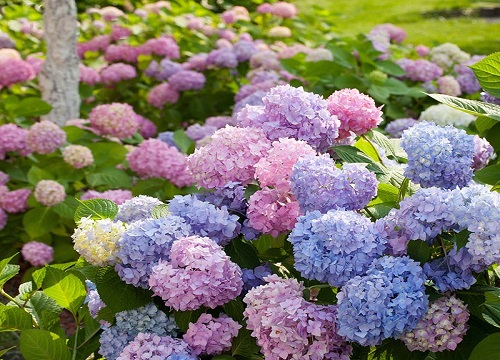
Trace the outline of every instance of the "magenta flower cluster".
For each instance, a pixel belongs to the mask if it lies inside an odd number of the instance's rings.
[[[96,129],[101,135],[108,135],[116,137],[119,139],[124,139],[130,137],[139,129],[139,125],[135,117],[136,115],[133,109],[130,105],[122,103],[113,103],[109,104],[105,104],[94,107],[89,114],[89,118],[92,128]]]
[[[33,266],[43,266],[52,262],[53,261],[54,249],[50,246],[44,243],[36,241],[31,241],[24,244],[21,249],[21,253],[24,259],[29,262]]]

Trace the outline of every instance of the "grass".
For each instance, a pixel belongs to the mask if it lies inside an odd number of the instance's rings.
[[[446,42],[455,43],[464,50],[473,54],[488,54],[500,50],[500,18],[492,19],[480,18],[474,15],[479,6],[500,6],[500,0],[491,0],[487,3],[469,0],[330,0],[297,0],[295,2],[300,11],[312,15],[317,14],[326,16],[333,32],[345,35],[355,35],[362,32],[367,34],[376,24],[387,23],[392,23],[405,29],[409,33],[405,43],[414,44],[424,44],[428,46],[432,46]],[[453,10],[463,11],[467,13],[466,9],[470,10],[472,15],[452,16],[446,16]]]

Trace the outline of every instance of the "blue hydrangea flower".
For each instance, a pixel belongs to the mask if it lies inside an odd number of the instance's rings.
[[[233,182],[229,182],[222,188],[218,188],[211,192],[206,192],[195,194],[196,198],[202,201],[211,203],[212,204],[219,208],[226,207],[229,212],[233,212],[237,214],[244,215],[248,206],[244,193],[246,188],[240,184],[242,183]]]
[[[419,320],[423,318],[428,308],[428,298],[425,292],[424,283],[426,279],[422,269],[418,263],[407,257],[384,257],[374,261],[370,269],[365,276],[357,276],[348,281],[338,294],[338,311],[337,316],[338,334],[358,343],[364,346],[372,346],[380,344],[384,339],[392,337],[396,338],[414,328]]]
[[[192,235],[192,229],[183,218],[174,215],[170,215],[164,218],[140,220],[133,223],[129,226],[118,242],[120,249],[118,253],[119,262],[115,265],[115,269],[122,280],[127,283],[139,287],[148,288],[148,279],[151,273],[152,267],[156,265],[159,260],[169,260],[169,256],[172,243],[179,238],[190,236]]]
[[[121,221],[125,223],[129,224],[135,221],[144,220],[151,217],[151,212],[154,207],[158,205],[163,204],[159,199],[148,196],[141,195],[125,201],[124,203],[118,206],[118,212],[115,217],[113,221]]]
[[[266,282],[263,277],[273,274],[269,263],[267,262],[262,265],[258,266],[254,269],[244,268],[242,270],[242,279],[244,283],[242,290],[246,292],[255,287],[265,284]]]
[[[295,196],[303,212],[318,210],[324,214],[331,209],[357,210],[361,209],[376,195],[378,182],[374,174],[361,165],[355,164],[345,164],[342,170],[335,167],[334,160],[326,155],[304,157],[298,160],[294,166],[290,177],[291,187],[291,191]]]
[[[171,131],[167,131],[163,132],[159,132],[157,138],[160,140],[170,146],[172,146],[178,149],[179,149],[177,145],[174,140],[174,133]]]
[[[173,316],[167,316],[164,312],[159,310],[153,303],[146,304],[146,306],[131,310],[120,312],[115,315],[116,320],[115,325],[105,329],[102,333],[100,339],[100,348],[98,352],[108,360],[115,360],[120,354],[127,344],[133,340],[140,332],[147,333],[153,333],[162,336],[168,335],[176,337],[179,329],[176,324]]]
[[[422,121],[403,132],[401,144],[408,155],[408,161],[404,175],[414,182],[424,187],[435,186],[448,189],[466,186],[472,179],[473,171],[472,167],[474,152],[474,137],[452,126],[440,127],[431,122]]]
[[[193,234],[203,237],[208,237],[223,246],[229,243],[229,241],[238,235],[241,227],[238,215],[230,215],[225,205],[220,208],[208,202],[198,200],[196,196],[192,195],[181,196],[177,195],[169,203],[169,210],[172,215],[176,215],[182,217],[191,227]]]
[[[307,213],[299,218],[288,239],[293,246],[295,261],[295,268],[300,271],[301,275],[308,279],[315,279],[322,282],[327,282],[331,285],[339,287],[344,285],[352,277],[365,274],[373,260],[381,256],[385,249],[385,244],[376,234],[374,224],[367,218],[355,212],[340,210],[330,210],[325,214],[315,211]]]

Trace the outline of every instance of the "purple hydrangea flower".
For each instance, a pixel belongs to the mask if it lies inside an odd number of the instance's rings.
[[[490,143],[486,139],[482,138],[475,134],[474,139],[474,153],[473,162],[472,166],[474,170],[478,170],[484,168],[492,158],[493,154],[494,154],[494,150]]]
[[[170,104],[176,103],[179,99],[180,95],[178,91],[174,89],[167,83],[161,83],[152,88],[147,97],[147,101],[153,106],[157,108],[163,108],[165,104],[169,103]]]
[[[236,68],[238,64],[238,60],[236,55],[231,48],[225,48],[216,49],[211,51],[206,58],[206,64],[210,66],[210,65],[218,68]]]
[[[406,59],[397,60],[397,64],[407,73],[403,76],[413,81],[425,82],[434,80],[443,75],[443,71],[440,66],[433,63],[427,60],[421,59],[416,60]]]
[[[384,257],[374,261],[366,276],[357,276],[348,281],[337,295],[338,303],[338,311],[337,315],[338,333],[351,341],[355,341],[363,346],[372,346],[380,344],[385,338],[401,336],[415,327],[419,320],[423,318],[428,308],[428,298],[425,292],[425,278],[422,268],[414,261],[407,257]]]
[[[327,155],[322,155],[318,156],[308,156],[298,160],[294,166],[290,179],[292,192],[296,197],[303,212],[317,210],[324,213],[331,209],[358,210],[364,208],[369,201],[376,195],[378,182],[374,174],[361,165],[355,164],[344,164],[342,170],[335,167],[334,160]]]
[[[295,262],[295,267],[306,279],[314,279],[338,287],[345,285],[347,281],[356,276],[365,274],[373,260],[381,256],[386,248],[383,240],[378,236],[373,223],[367,218],[355,212],[340,210],[330,210],[325,214],[315,211],[309,212],[304,216],[299,217],[298,221],[288,238],[293,247]]]
[[[385,126],[385,131],[393,138],[400,138],[404,130],[405,130],[416,124],[418,122],[416,119],[412,118],[401,118],[392,121]]]
[[[205,76],[201,73],[191,70],[182,70],[172,74],[169,78],[169,83],[171,88],[177,91],[198,90],[202,89],[205,85],[206,80]]]
[[[53,261],[54,249],[50,246],[44,243],[39,242],[35,241],[31,241],[24,244],[21,250],[21,253],[24,259],[29,262],[33,266],[43,266]]]
[[[244,194],[245,189],[240,183],[234,182],[228,182],[225,186],[221,188],[217,188],[212,192],[206,192],[194,194],[198,199],[205,202],[209,202],[219,208],[226,207],[228,211],[236,213],[240,215],[245,215],[248,204]]]
[[[127,346],[125,346],[117,358],[117,360],[155,359],[178,360],[197,360],[198,358],[193,354],[191,349],[187,343],[180,339],[174,338],[171,336],[161,336],[156,334],[140,332]]]
[[[139,220],[130,224],[125,232],[118,241],[118,245],[120,249],[117,254],[119,260],[115,266],[115,269],[122,280],[127,283],[139,287],[148,288],[148,280],[153,268],[160,259],[167,260],[169,259],[171,247],[174,241],[192,234],[191,227],[187,224],[183,218],[172,215],[163,218]]]
[[[408,155],[408,163],[404,174],[411,180],[424,187],[436,186],[445,188],[464,187],[472,180],[472,168],[474,152],[474,137],[452,126],[440,127],[432,123],[422,121],[403,132],[401,144]]]
[[[177,195],[169,202],[169,212],[173,215],[181,217],[190,225],[192,233],[204,237],[208,237],[222,246],[227,244],[240,233],[239,216],[230,214],[225,206],[219,208],[208,202],[199,200],[195,195],[187,195],[183,196]]]
[[[272,274],[272,270],[269,263],[267,262],[262,265],[260,265],[253,269],[245,268],[242,269],[242,278],[244,283],[243,287],[243,291],[247,292],[252,289],[258,286],[263,285],[267,282],[263,279]]]
[[[257,49],[255,45],[252,41],[246,41],[240,40],[234,44],[233,51],[236,57],[238,62],[241,62],[248,61],[253,54],[257,52]]]

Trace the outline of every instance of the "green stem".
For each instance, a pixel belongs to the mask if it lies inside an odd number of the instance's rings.
[[[74,343],[73,347],[72,360],[76,360],[77,350],[78,335],[79,325],[79,320],[77,315],[74,316],[74,317],[76,325],[75,334]]]
[[[15,298],[14,298],[7,293],[2,289],[0,289],[0,294],[2,295],[15,304],[20,308],[22,309],[23,308],[22,304],[18,303]]]
[[[378,162],[382,163],[384,165],[383,161],[380,155],[378,150],[377,149],[369,139],[364,135],[364,134],[360,136],[364,139],[364,140],[368,142],[376,154],[378,159]]]

